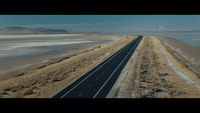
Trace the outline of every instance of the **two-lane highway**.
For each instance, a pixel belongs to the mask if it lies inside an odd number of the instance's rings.
[[[137,36],[137,38],[128,44],[113,55],[104,61],[84,75],[70,85],[60,92],[53,97],[54,98],[105,98],[109,92],[119,76],[121,72],[132,55],[138,45],[142,39],[143,36]]]

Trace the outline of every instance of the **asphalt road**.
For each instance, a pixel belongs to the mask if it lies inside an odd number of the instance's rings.
[[[121,72],[130,58],[141,40],[143,36],[137,36],[137,38],[128,44],[110,57],[85,74],[63,90],[54,96],[53,98],[105,98],[109,92],[119,76]]]

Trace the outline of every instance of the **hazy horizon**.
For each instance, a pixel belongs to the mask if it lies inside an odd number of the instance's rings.
[[[101,32],[122,32],[143,31],[193,31],[200,30],[200,16],[196,15],[0,15],[0,27],[16,26],[31,27],[42,27],[54,29],[63,29],[75,31],[86,32],[94,31]]]

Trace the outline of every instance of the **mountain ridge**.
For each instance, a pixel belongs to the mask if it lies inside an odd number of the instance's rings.
[[[14,34],[12,35],[17,34],[15,35],[20,34],[65,34],[70,33],[70,31],[63,29],[53,29],[41,27],[37,27],[33,28],[29,27],[15,26],[10,26],[6,27],[0,28],[0,33],[1,35]]]

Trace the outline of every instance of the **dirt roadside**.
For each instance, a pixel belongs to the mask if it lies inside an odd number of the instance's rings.
[[[132,61],[131,65],[129,67],[129,71],[126,76],[124,81],[120,88],[119,92],[115,92],[115,97],[118,98],[199,98],[200,96],[200,80],[198,76],[188,68],[186,67],[184,63],[177,59],[174,53],[170,52],[168,48],[164,45],[163,46],[162,40],[159,39],[161,38],[150,36],[145,36],[143,42],[143,43],[137,55],[135,56],[136,60]]]

